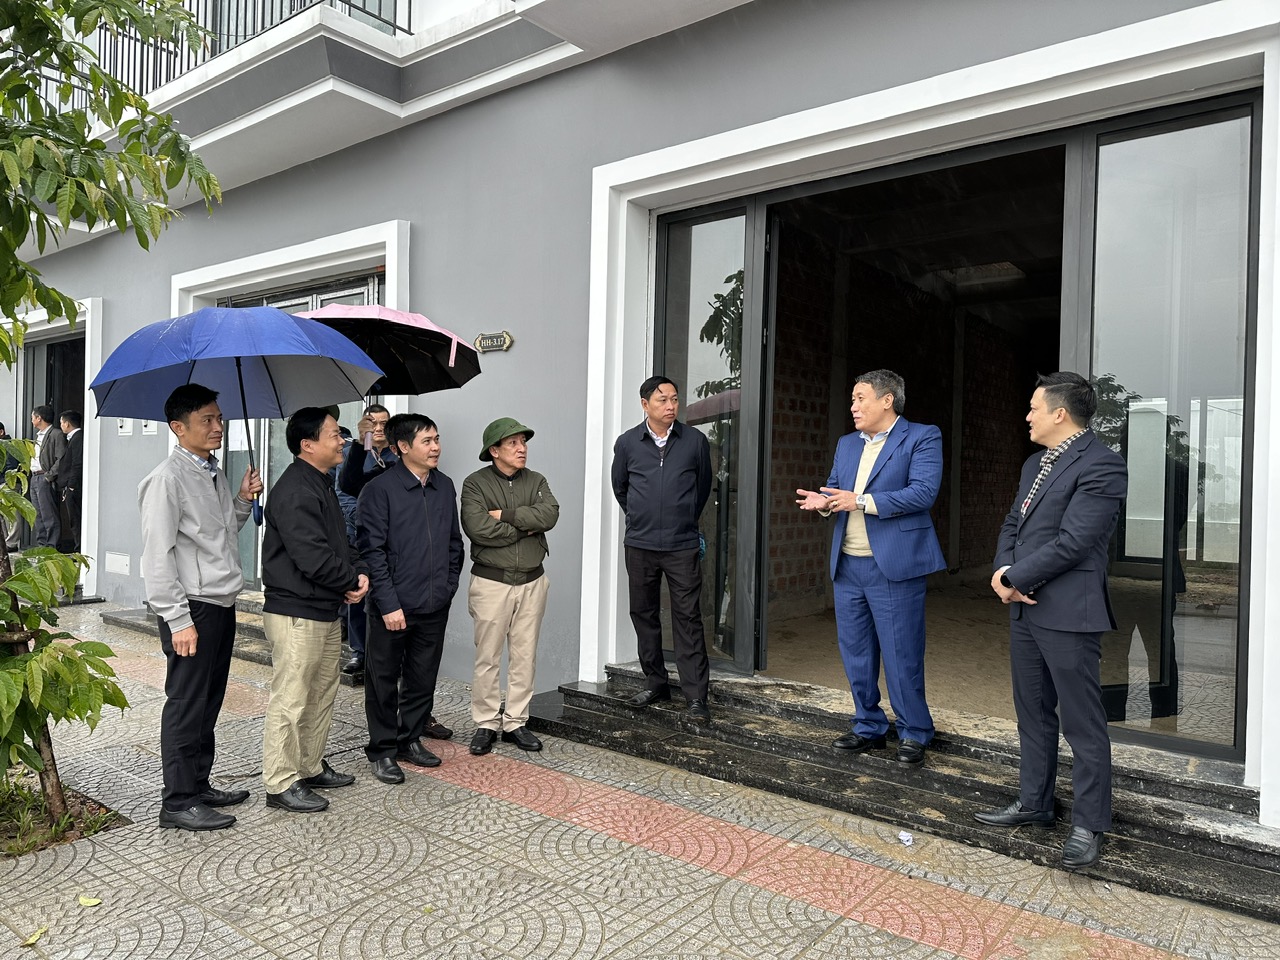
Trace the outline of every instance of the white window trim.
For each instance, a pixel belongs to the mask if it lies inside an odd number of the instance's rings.
[[[1258,410],[1280,415],[1280,340],[1274,333],[1280,310],[1280,246],[1277,242],[1277,110],[1280,94],[1280,7],[1265,0],[1221,1],[609,163],[593,170],[589,297],[583,552],[580,618],[580,680],[603,681],[605,664],[635,658],[635,645],[626,610],[621,518],[608,481],[613,439],[640,416],[633,389],[648,373],[653,326],[654,217],[660,212],[988,142],[1263,83],[1264,102],[1259,247],[1258,331],[1255,400]],[[1261,429],[1254,436],[1253,539],[1248,698],[1250,710],[1246,742],[1246,782],[1261,789],[1262,823],[1280,826],[1280,741],[1264,742],[1263,731],[1280,728],[1280,644],[1265,652],[1263,639],[1280,635],[1280,603],[1259,586],[1280,581],[1280,444]]]
[[[410,222],[402,220],[392,220],[176,274],[171,279],[171,316],[181,316],[206,306],[215,306],[220,299],[293,285],[301,286],[311,282],[383,267],[385,306],[398,310],[409,310],[409,262]],[[393,413],[408,410],[408,397],[388,397],[383,401]]]

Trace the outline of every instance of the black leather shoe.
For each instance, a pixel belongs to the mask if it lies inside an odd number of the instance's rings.
[[[899,742],[897,757],[898,762],[909,764],[919,764],[923,762],[925,755],[925,745],[913,739],[907,738]]]
[[[628,703],[634,706],[641,707],[648,706],[660,701],[670,701],[671,697],[671,692],[669,686],[665,686],[657,689],[647,689],[629,698]]]
[[[432,715],[423,729],[423,736],[430,738],[442,740],[450,740],[455,732],[441,723]]]
[[[363,673],[364,669],[364,657],[354,656],[341,668],[341,672],[348,675]]]
[[[1048,827],[1053,825],[1055,818],[1054,811],[1033,811],[1023,808],[1020,801],[1016,801],[1005,808],[996,810],[980,811],[975,814],[975,819],[989,825],[1005,827],[1014,827],[1026,825]]]
[[[692,719],[707,722],[711,721],[711,715],[705,700],[700,698],[689,701],[686,710],[687,715]]]
[[[249,799],[251,793],[247,790],[237,790],[227,791],[211,788],[200,797],[200,802],[206,806],[212,808],[238,805]]]
[[[407,762],[422,767],[438,767],[441,763],[440,758],[416,741],[406,746],[401,748],[396,757],[396,761]]]
[[[329,800],[317,794],[302,780],[298,780],[285,791],[277,794],[266,793],[266,806],[285,810],[297,813],[311,813],[325,811],[329,805]]]
[[[501,735],[502,742],[514,742],[519,749],[532,752],[540,751],[543,746],[539,738],[524,726],[512,731],[504,731]]]
[[[163,808],[159,815],[159,827],[164,828],[173,828],[191,831],[206,831],[226,828],[231,826],[237,821],[234,816],[221,813],[202,803],[197,803],[184,810],[174,812]]]
[[[472,755],[480,756],[490,753],[498,735],[497,731],[484,728],[478,728],[472,738],[469,749]]]
[[[373,775],[380,781],[387,784],[402,784],[405,778],[402,770],[393,758],[385,757],[373,762]]]
[[[1099,858],[1102,842],[1105,835],[1103,832],[1094,832],[1080,826],[1072,826],[1064,845],[1062,855],[1062,864],[1065,868],[1073,870],[1093,865]]]
[[[838,749],[855,753],[861,753],[871,749],[883,749],[886,745],[886,739],[884,735],[868,738],[851,731],[832,741],[832,746]]]
[[[310,788],[338,788],[348,786],[354,783],[356,778],[351,774],[338,773],[329,765],[327,761],[322,759],[322,771],[316,775],[303,779],[301,782]]]

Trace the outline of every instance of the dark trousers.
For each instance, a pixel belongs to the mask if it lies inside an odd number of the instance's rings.
[[[925,696],[924,660],[926,576],[900,581],[888,581],[873,557],[856,557],[842,553],[838,559],[834,590],[838,645],[856,707],[852,730],[867,739],[886,735],[889,720],[880,704],[879,679],[882,659],[891,706],[895,712],[898,737],[928,744],[936,732]]]
[[[172,811],[184,810],[199,801],[200,796],[210,789],[209,777],[215,753],[215,727],[225,694],[236,628],[235,610],[191,599],[190,610],[198,636],[195,655],[178,657],[172,647],[172,631],[163,619],[159,620],[161,644],[167,660],[166,699],[161,718],[161,750],[164,784],[162,794],[163,807]]]
[[[81,497],[79,489],[74,487],[68,487],[64,492],[63,501],[65,505],[70,526],[71,552],[78,553],[81,548]]]
[[[1020,800],[1025,808],[1040,811],[1053,809],[1058,756],[1059,727],[1072,749],[1073,824],[1096,832],[1111,829],[1111,749],[1099,677],[1101,634],[1057,631],[1032,625],[1025,616],[1011,620],[1011,672],[1020,743]]]
[[[661,577],[666,577],[671,606],[673,642],[681,688],[687,700],[707,699],[709,683],[709,662],[706,650],[700,606],[702,579],[698,548],[669,552],[652,551],[627,546],[624,551],[629,584],[630,614],[637,638],[639,660],[649,689],[662,689],[668,685],[668,675],[663,655],[660,613],[661,599]]]
[[[353,658],[363,659],[365,655],[368,615],[366,611],[366,605],[363,601],[359,603],[343,605],[348,626],[347,641]]]
[[[32,476],[30,489],[37,514],[34,535],[34,542],[36,546],[56,547],[61,535],[60,501],[54,483],[48,480],[44,474],[40,473]]]
[[[433,613],[406,615],[407,629],[399,631],[387,631],[380,615],[370,606],[365,662],[365,704],[369,733],[366,756],[371,761],[394,756],[417,739],[432,711],[449,610],[447,606]]]

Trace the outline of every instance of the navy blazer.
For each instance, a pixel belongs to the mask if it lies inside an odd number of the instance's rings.
[[[1010,603],[1011,618],[1027,617],[1036,626],[1068,632],[1099,633],[1116,628],[1107,585],[1108,545],[1127,491],[1127,464],[1089,430],[1070,445],[1040,486],[1024,517],[1020,509],[1039,471],[1042,452],[1033,455],[1024,464],[1017,496],[1000,532],[994,570],[1009,565],[1006,576],[1014,586],[1037,602],[1033,605]]]
[[[943,570],[946,566],[929,511],[937,499],[942,477],[942,447],[940,430],[936,426],[911,423],[900,416],[884,443],[863,492],[872,495],[878,513],[865,515],[867,534],[876,563],[887,579],[898,582]],[[832,470],[825,486],[845,490],[853,490],[866,441],[858,431],[842,436],[837,445]],[[830,555],[830,575],[834,580],[847,524],[848,512],[837,512]]]

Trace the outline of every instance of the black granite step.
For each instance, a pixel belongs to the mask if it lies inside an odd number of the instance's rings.
[[[993,829],[972,819],[976,811],[1006,804],[1017,796],[1017,746],[994,738],[989,744],[956,734],[936,739],[922,767],[898,764],[892,740],[887,750],[851,756],[830,748],[830,739],[847,728],[848,719],[762,686],[712,683],[710,725],[687,719],[678,693],[675,702],[634,709],[624,699],[642,686],[637,676],[606,684],[575,683],[534,698],[529,725],[532,729],[649,759],[723,780],[747,785],[1051,866],[1058,865],[1069,822],[1069,783],[1063,781],[1059,794],[1066,799],[1054,828]],[[1275,921],[1280,920],[1280,832],[1259,826],[1256,820],[1218,806],[1219,794],[1208,792],[1208,804],[1183,799],[1194,783],[1170,784],[1150,770],[1133,770],[1115,789],[1115,828],[1107,839],[1103,858],[1086,874],[1156,893],[1175,895]],[[1249,793],[1242,787],[1225,791],[1227,799]]]
[[[1113,787],[1203,806],[1257,820],[1259,801],[1257,791],[1244,786],[1242,764],[1212,759],[1180,757],[1158,751],[1117,746],[1113,758]],[[834,712],[803,696],[808,684],[757,677],[746,683],[712,683],[711,704],[746,710],[755,714],[789,719],[827,730],[829,740],[849,729],[849,714]],[[1018,748],[1015,737],[990,736],[939,729],[930,747],[931,755],[941,752],[972,757],[989,763],[1018,768]],[[624,698],[645,688],[643,676],[637,666],[609,665],[606,669],[611,697]],[[1064,749],[1059,764],[1060,778],[1068,783],[1072,762],[1069,750]]]

